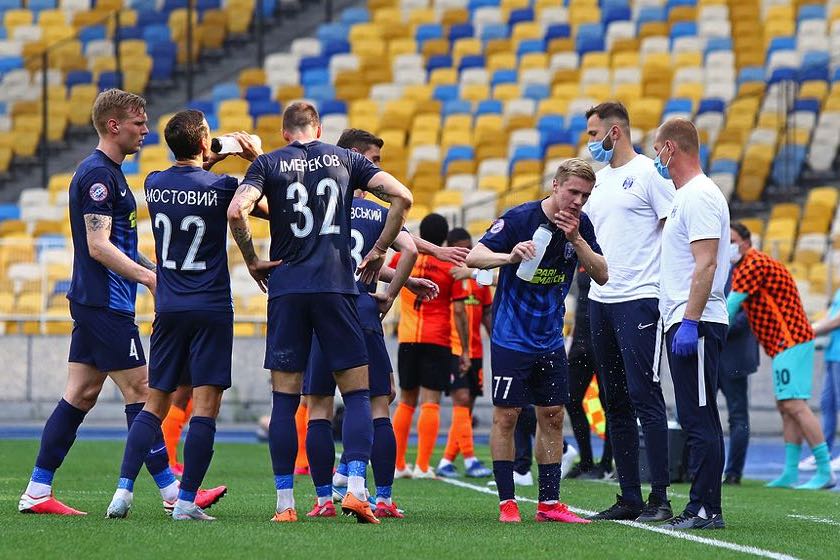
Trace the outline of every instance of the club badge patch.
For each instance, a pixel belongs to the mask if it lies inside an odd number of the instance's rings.
[[[504,220],[500,218],[495,221],[491,226],[489,230],[490,234],[496,234],[503,230],[504,224]]]
[[[108,190],[107,186],[101,183],[96,183],[91,186],[89,190],[89,194],[90,198],[96,202],[102,202],[107,198],[108,194]]]
[[[573,245],[569,242],[568,241],[565,245],[565,260],[569,260],[575,255],[575,251]]]
[[[630,188],[633,186],[635,178],[633,177],[627,177],[624,181],[622,187],[625,190]]]

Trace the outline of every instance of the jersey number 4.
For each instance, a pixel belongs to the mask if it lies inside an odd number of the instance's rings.
[[[303,217],[303,226],[299,225],[299,221],[291,224],[291,229],[294,235],[299,238],[307,237],[312,231],[315,221],[312,211],[308,205],[309,199],[309,194],[305,186],[299,182],[295,182],[288,185],[286,196],[287,200],[298,200],[293,204],[292,209]],[[333,178],[324,178],[316,185],[316,196],[328,195],[327,204],[319,235],[332,235],[340,233],[340,227],[334,223],[339,193],[339,186]]]
[[[188,271],[201,271],[206,270],[206,265],[205,261],[194,261],[206,230],[206,226],[204,221],[200,216],[190,215],[183,218],[180,225],[180,231],[187,232],[195,225],[195,234],[182,264],[179,270]],[[162,267],[167,269],[178,270],[177,264],[172,260],[168,259],[173,227],[170,219],[165,213],[158,213],[155,217],[155,227],[163,229],[163,236],[161,244],[161,255]]]

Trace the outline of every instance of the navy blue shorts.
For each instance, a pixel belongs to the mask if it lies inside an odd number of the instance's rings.
[[[530,404],[543,407],[563,405],[569,403],[568,364],[564,347],[554,351],[542,353],[526,353],[491,344],[492,396],[494,406],[519,408]]]
[[[286,372],[304,372],[308,363],[314,335],[330,349],[325,355],[325,363],[328,371],[335,372],[365,365],[369,362],[366,347],[355,302],[356,295],[328,293],[286,294],[269,299],[266,347],[264,367],[270,370]]]
[[[370,397],[391,395],[391,376],[393,369],[382,333],[371,329],[363,328],[364,338],[369,360],[368,364]],[[302,391],[303,395],[334,396],[336,389],[336,383],[332,372],[326,364],[326,357],[321,349],[317,337],[313,337],[311,353],[304,378]]]
[[[88,364],[103,372],[110,372],[133,369],[147,364],[138,329],[132,314],[119,312],[103,307],[92,307],[70,301],[70,314],[74,321],[68,362]]]
[[[217,386],[226,389],[231,386],[231,368],[233,337],[233,313],[225,311],[182,311],[157,313],[154,321],[150,347],[149,386],[165,392],[173,392],[179,385],[204,386]]]

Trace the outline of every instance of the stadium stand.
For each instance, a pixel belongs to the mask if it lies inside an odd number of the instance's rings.
[[[503,209],[539,196],[547,176],[564,157],[587,158],[584,111],[603,99],[619,99],[629,107],[637,150],[652,155],[653,133],[663,120],[677,115],[693,119],[701,133],[703,166],[734,206],[754,213],[747,221],[767,250],[791,266],[810,312],[821,310],[832,289],[840,286],[840,219],[836,186],[811,188],[802,202],[784,202],[768,206],[768,192],[808,182],[836,180],[840,122],[840,1],[724,0],[368,0],[366,7],[346,9],[336,21],[321,25],[314,37],[295,40],[287,51],[268,55],[263,65],[243,71],[236,82],[217,84],[210,95],[189,105],[205,112],[214,134],[249,129],[261,136],[266,150],[283,146],[280,124],[282,107],[298,97],[315,101],[322,115],[325,140],[334,141],[347,126],[372,130],[385,139],[382,166],[410,185],[416,198],[410,222],[434,209],[479,235]],[[92,8],[83,0],[67,1],[57,8],[46,1],[22,10],[17,0],[2,0],[5,39],[0,42],[1,114],[0,164],[35,148],[39,129],[38,102],[25,98],[33,79],[25,58],[48,37],[58,37],[110,10],[122,9],[122,50],[148,52],[137,60],[137,92],[150,80],[169,79],[177,61],[184,61],[185,4],[176,0],[156,4],[137,0],[126,6],[112,0]],[[63,220],[68,174],[53,175],[47,190],[25,191],[18,205],[0,208],[0,269],[6,274],[0,297],[0,312],[24,315],[26,310],[45,311],[35,317],[66,316],[67,227]],[[93,24],[71,40],[56,74],[57,121],[82,125],[88,115],[66,107],[89,106],[98,89],[114,82],[113,28]],[[198,1],[199,44],[205,50],[219,49],[228,35],[247,31],[254,9],[254,0]],[[160,115],[141,152],[122,166],[139,201],[145,173],[166,166],[170,156],[160,140],[168,115]],[[237,251],[231,251],[237,318],[262,317],[264,311]],[[143,203],[138,224],[143,252],[152,253],[151,226]],[[25,331],[69,329],[68,325],[26,320],[15,324]],[[230,157],[214,170],[242,176],[246,162]],[[261,325],[246,321],[237,324],[237,335],[257,334]],[[139,314],[152,313],[150,295],[139,295]],[[59,138],[66,124],[51,124],[49,132]],[[265,227],[256,237],[268,238]]]

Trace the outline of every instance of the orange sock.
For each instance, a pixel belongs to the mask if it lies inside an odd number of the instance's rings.
[[[471,413],[469,407],[457,406],[453,406],[453,416],[452,420],[453,426],[457,426],[457,437],[458,445],[464,457],[469,458],[474,457],[474,446]]]
[[[459,444],[459,425],[457,424],[453,407],[453,415],[449,431],[446,445],[443,458],[451,462],[454,461],[458,454],[460,449]]]
[[[425,403],[420,406],[421,410],[418,420],[418,442],[417,465],[422,471],[428,471],[431,459],[435,446],[439,428],[440,418],[439,410],[441,405],[435,403]]]
[[[405,460],[409,435],[413,419],[415,408],[400,402],[394,414],[392,422],[396,441],[396,463],[395,465],[398,470],[403,470],[406,466]]]
[[[308,409],[302,402],[295,415],[295,421],[298,443],[298,449],[295,464],[296,469],[309,467],[306,452],[306,439],[308,420]]]
[[[169,466],[174,466],[177,462],[177,449],[185,422],[186,423],[188,416],[185,410],[179,408],[173,405],[169,410],[161,425],[168,456]]]

